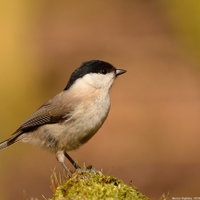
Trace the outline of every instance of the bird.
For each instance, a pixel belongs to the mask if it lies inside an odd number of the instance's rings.
[[[80,67],[75,70],[71,75],[67,84],[63,91],[59,93],[39,108],[14,132],[10,138],[0,143],[0,150],[4,149],[18,142],[29,143],[50,151],[55,154],[57,159],[66,171],[71,175],[70,171],[65,163],[65,156],[77,170],[80,166],[69,156],[68,151],[72,151],[77,149],[91,139],[100,128],[106,119],[110,109],[110,89],[116,79],[119,75],[123,74],[127,71],[122,69],[117,69],[110,63],[100,60],[91,60],[82,63]]]

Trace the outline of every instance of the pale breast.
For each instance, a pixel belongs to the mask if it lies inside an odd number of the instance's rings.
[[[22,142],[28,142],[45,148],[53,152],[57,152],[59,150],[63,150],[67,151],[74,150],[78,148],[89,140],[98,130],[101,127],[107,116],[110,108],[110,101],[109,94],[101,94],[96,99],[94,94],[92,98],[85,98],[77,107],[74,111],[73,117],[68,120],[53,124],[47,124],[40,127],[35,131],[28,133],[26,138]]]

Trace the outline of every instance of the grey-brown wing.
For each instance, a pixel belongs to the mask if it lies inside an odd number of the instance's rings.
[[[67,119],[71,118],[74,112],[74,111],[71,105],[66,103],[67,104],[63,104],[62,102],[62,98],[57,95],[57,96],[42,106],[32,115],[19,127],[14,134],[17,132],[27,132],[32,130],[38,127],[39,126],[46,124],[50,124],[59,122],[61,120]]]

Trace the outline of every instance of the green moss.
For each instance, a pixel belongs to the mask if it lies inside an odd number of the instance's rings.
[[[105,200],[103,199],[110,200],[118,200],[125,199],[130,200],[128,199],[135,200],[147,200],[149,199],[142,194],[135,188],[130,185],[126,185],[120,180],[114,177],[106,176],[101,173],[87,172],[82,172],[78,171],[73,174],[72,178],[66,179],[60,176],[59,181],[54,172],[52,180],[53,186],[52,188],[54,195],[51,200],[72,200],[76,199],[87,200],[94,200],[98,199]]]

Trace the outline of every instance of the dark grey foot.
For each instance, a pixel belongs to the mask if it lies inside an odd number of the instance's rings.
[[[98,174],[102,174],[102,172],[98,170],[96,170],[91,166],[89,166],[85,168],[78,168],[76,171],[76,172],[81,173],[91,173]]]

